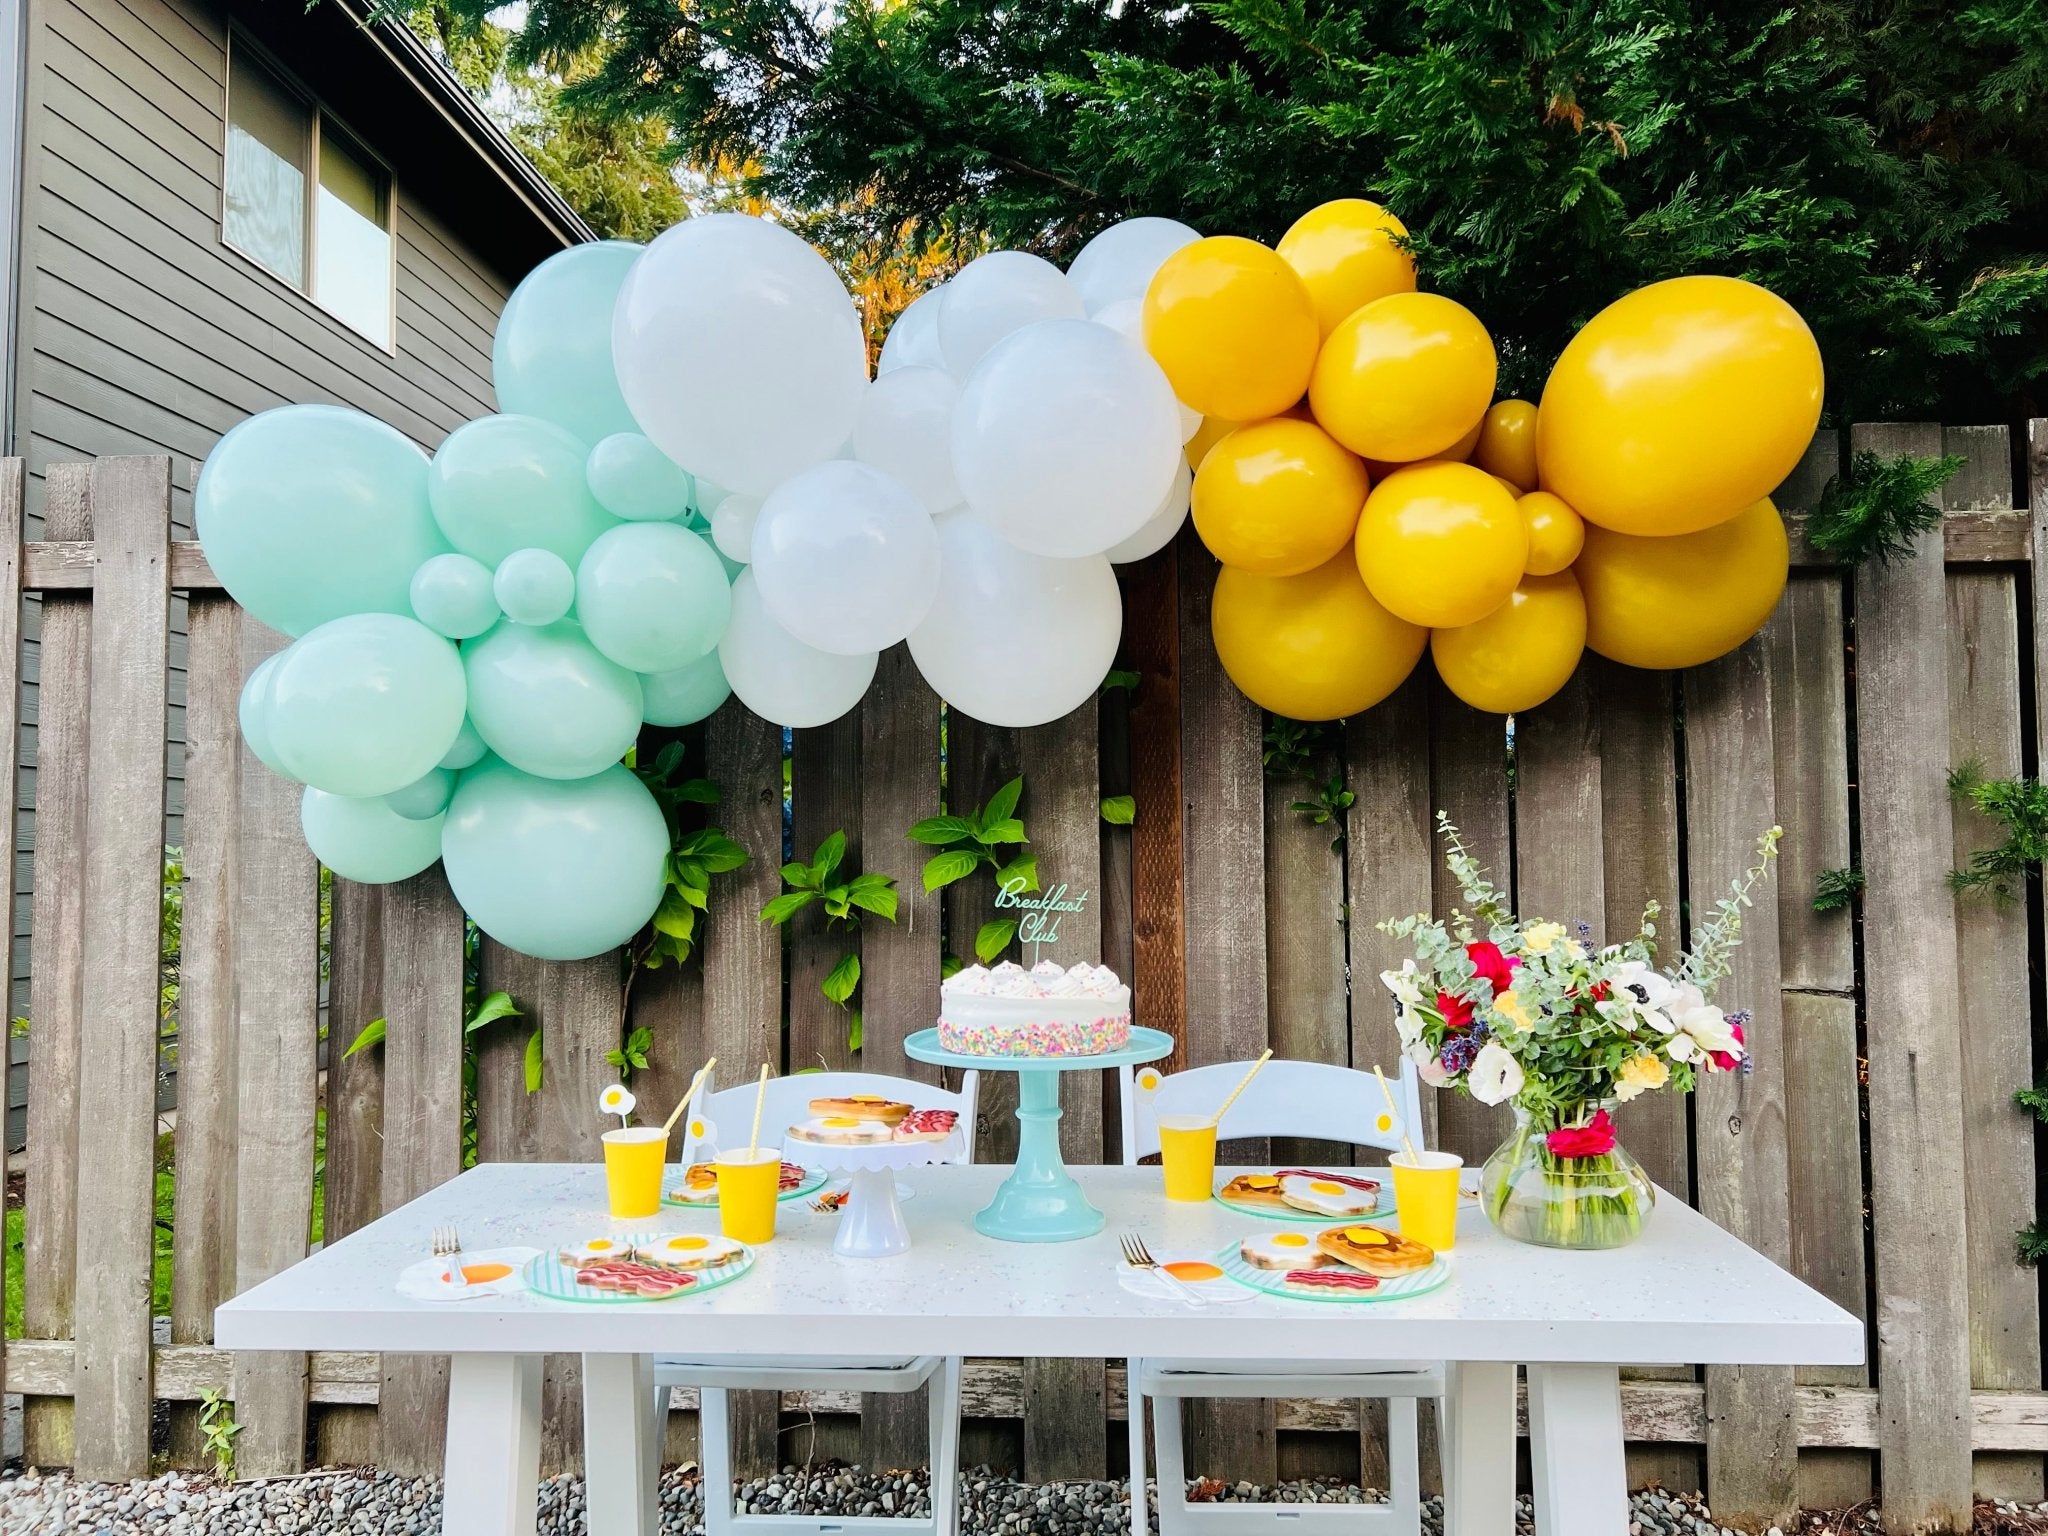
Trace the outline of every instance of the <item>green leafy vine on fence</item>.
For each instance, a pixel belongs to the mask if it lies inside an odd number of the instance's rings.
[[[1811,909],[1819,915],[1849,909],[1864,889],[1865,877],[1860,867],[1846,867],[1821,870],[1817,876]]]
[[[1340,850],[1345,840],[1346,814],[1357,798],[1346,786],[1341,769],[1317,789],[1314,772],[1318,756],[1335,748],[1337,725],[1333,722],[1306,722],[1277,715],[1268,715],[1262,738],[1262,763],[1267,779],[1304,781],[1315,791],[1314,798],[1290,801],[1288,809],[1316,827],[1336,826],[1331,846],[1333,852]]]
[[[1998,845],[1974,852],[1965,866],[1950,873],[1950,885],[1959,893],[1982,889],[2001,902],[2016,900],[2028,879],[2037,877],[2044,856],[2048,856],[2048,786],[2032,777],[1986,778],[1982,762],[1972,758],[1953,770],[1948,779],[1951,795],[1969,804],[2003,830],[2004,838]]]
[[[782,927],[809,907],[820,909],[827,933],[843,926],[851,939],[866,914],[895,923],[899,901],[893,877],[875,873],[841,874],[847,841],[844,830],[836,830],[821,842],[810,861],[793,860],[782,867],[781,878],[787,889],[763,905],[758,919]],[[848,1047],[855,1054],[861,1050],[863,1034],[862,1012],[855,999],[862,975],[859,954],[849,949],[819,983],[822,996],[849,1013]]]
[[[1039,890],[1036,856],[1029,851],[1026,827],[1017,812],[1025,785],[1020,775],[999,787],[983,805],[958,814],[944,814],[918,821],[905,834],[911,840],[937,849],[923,866],[922,883],[927,894],[953,884],[984,868],[992,868],[997,887],[1026,893]],[[995,961],[1016,937],[1017,921],[998,917],[981,925],[974,940],[975,957],[984,965]],[[955,972],[959,961],[951,956]]]
[[[1940,524],[1942,512],[1937,493],[1965,464],[1962,456],[1920,457],[1905,455],[1887,458],[1865,449],[1852,456],[1848,471],[1830,478],[1807,521],[1807,534],[1813,546],[1845,565],[1858,565],[1873,559],[1882,565],[1909,553],[1917,537]]]
[[[233,1417],[231,1401],[219,1390],[208,1388],[201,1391],[199,1409],[199,1424],[206,1453],[213,1464],[216,1475],[224,1481],[232,1480],[235,1460],[235,1440],[243,1428]]]

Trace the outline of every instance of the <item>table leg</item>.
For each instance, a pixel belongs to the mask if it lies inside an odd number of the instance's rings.
[[[1538,1536],[1626,1536],[1630,1520],[1618,1367],[1566,1364],[1527,1366],[1529,1427],[1535,1525]]]
[[[450,1361],[442,1536],[534,1536],[537,1520],[542,1359],[537,1355],[455,1354]]]
[[[582,1356],[587,1530],[597,1536],[658,1536],[657,1489],[661,1443],[651,1407],[654,1392],[651,1356],[643,1354],[586,1354]]]
[[[978,1231],[1001,1240],[1033,1242],[1069,1241],[1091,1236],[1103,1229],[1105,1217],[1093,1206],[1065,1168],[1059,1142],[1060,1071],[1050,1068],[1019,1070],[1019,1145],[1015,1166],[990,1203],[973,1220]]]
[[[1515,1516],[1515,1365],[1496,1362],[1453,1362],[1448,1366],[1443,1411],[1443,1450],[1446,1511],[1445,1536],[1513,1536]]]

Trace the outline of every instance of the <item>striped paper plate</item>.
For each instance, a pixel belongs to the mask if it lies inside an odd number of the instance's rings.
[[[1452,1267],[1441,1255],[1425,1268],[1394,1277],[1381,1277],[1378,1289],[1356,1292],[1330,1292],[1289,1284],[1283,1271],[1263,1269],[1245,1262],[1235,1242],[1217,1255],[1215,1260],[1228,1277],[1242,1285],[1265,1294],[1290,1299],[1333,1304],[1366,1304],[1406,1299],[1436,1290],[1449,1280]]]
[[[1373,1219],[1392,1212],[1394,1204],[1390,1178],[1379,1179],[1378,1204],[1370,1212],[1350,1214],[1331,1214],[1285,1207],[1263,1206],[1225,1197],[1221,1189],[1227,1180],[1220,1182],[1214,1196],[1216,1202],[1233,1211],[1265,1219],[1291,1223],[1324,1225]]]
[[[554,1301],[601,1305],[629,1305],[692,1298],[733,1282],[748,1273],[755,1264],[755,1254],[749,1246],[739,1257],[724,1265],[693,1275],[694,1283],[670,1296],[646,1297],[578,1285],[575,1270],[563,1264],[553,1252],[544,1252],[530,1260],[520,1276],[533,1294]]]

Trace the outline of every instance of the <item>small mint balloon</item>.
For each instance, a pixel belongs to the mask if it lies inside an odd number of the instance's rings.
[[[449,548],[427,505],[427,460],[398,430],[361,412],[323,405],[294,405],[262,412],[231,429],[213,449],[201,471],[194,495],[194,526],[211,567],[231,596],[261,622],[294,637],[332,619],[359,612],[410,613],[408,583],[420,563]]]
[[[546,960],[585,959],[627,943],[651,919],[663,896],[670,839],[664,815],[651,794],[632,772],[615,764],[590,777],[567,781],[533,776],[493,759],[463,774],[442,827],[442,854],[450,888],[465,912],[491,938],[515,951]]]
[[[361,798],[380,797],[409,785],[436,766],[455,741],[463,720],[465,689],[461,658],[451,643],[411,618],[379,613],[343,617],[314,629],[282,653],[272,677],[267,713],[270,744],[288,776],[332,794]]]
[[[576,576],[576,610],[592,644],[609,659],[635,672],[665,672],[698,659],[716,646],[730,616],[730,586],[716,551],[703,537],[673,523],[630,523],[613,528],[595,541],[579,564]]]
[[[614,434],[593,446],[586,464],[586,480],[595,499],[613,516],[632,521],[667,521],[681,518],[690,508],[694,490],[690,474],[661,453],[647,438],[635,432]]]
[[[647,725],[672,728],[689,725],[710,717],[733,692],[726,678],[716,649],[700,659],[674,671],[640,675],[643,697],[643,719]]]
[[[410,599],[413,613],[423,624],[449,639],[466,639],[482,634],[498,621],[501,612],[493,588],[493,573],[486,565],[466,554],[440,554],[424,562],[411,578]]]
[[[454,742],[437,766],[458,772],[474,765],[487,755],[488,749],[466,715]]]
[[[499,415],[470,421],[448,436],[428,468],[427,489],[433,517],[450,545],[493,568],[515,551],[529,547],[548,549],[572,566],[600,533],[619,524],[592,497],[585,478],[586,445],[562,428],[535,416]]]
[[[623,241],[603,241],[574,246],[546,259],[518,284],[502,309],[492,342],[492,375],[501,410],[550,420],[589,445],[616,433],[639,431],[621,392],[612,361],[612,316],[617,294],[643,247]]]
[[[437,767],[412,784],[383,797],[385,803],[395,814],[409,821],[425,821],[438,817],[446,808],[456,783],[455,773],[444,767]]]
[[[643,703],[638,677],[593,649],[579,624],[566,620],[541,628],[507,623],[463,647],[463,668],[467,676],[469,719],[486,745],[509,765],[542,778],[583,779],[617,763],[637,740]]]
[[[267,768],[283,777],[291,777],[276,753],[271,737],[272,692],[276,670],[284,653],[280,652],[265,659],[251,672],[244,685],[238,702],[238,719],[244,741],[252,752]]]
[[[499,564],[493,581],[497,606],[515,623],[533,626],[548,625],[566,616],[576,597],[576,575],[559,556],[545,549],[527,549],[513,552]]]
[[[301,824],[308,846],[320,863],[342,878],[366,884],[392,883],[423,872],[440,857],[443,819],[438,812],[428,819],[412,820],[396,815],[385,800],[336,796],[309,786],[302,795]]]

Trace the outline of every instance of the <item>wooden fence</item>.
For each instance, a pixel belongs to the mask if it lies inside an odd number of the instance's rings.
[[[1014,732],[943,715],[898,646],[860,709],[795,737],[786,793],[798,853],[843,828],[850,866],[896,877],[903,914],[859,931],[866,1067],[917,1074],[900,1041],[931,1018],[943,953],[966,950],[993,900],[986,876],[926,897],[907,827],[942,807],[977,804],[1016,773],[1042,880],[1096,893],[1063,921],[1058,955],[1102,958],[1133,980],[1139,1017],[1185,1042],[1175,1065],[1278,1052],[1367,1066],[1396,1049],[1377,973],[1399,957],[1375,921],[1446,901],[1430,819],[1445,809],[1525,907],[1628,933],[1645,901],[1713,901],[1773,820],[1787,828],[1775,898],[1758,906],[1723,997],[1753,1011],[1754,1072],[1628,1107],[1623,1135],[1660,1182],[1872,1323],[1867,1369],[1645,1371],[1624,1386],[1635,1475],[1707,1490],[1718,1515],[1757,1522],[1881,1493],[1894,1527],[1965,1525],[1971,1489],[2040,1498],[2048,1436],[2037,1275],[2015,1263],[2013,1234],[2036,1210],[2036,1138],[2010,1093],[2032,1079],[2041,1008],[2038,907],[1950,897],[1945,873],[1994,834],[1946,794],[1949,764],[1976,758],[1994,775],[2035,770],[2047,674],[2033,601],[2047,548],[2048,423],[2033,422],[2032,497],[2017,497],[2006,429],[1878,425],[1822,435],[1781,499],[1805,507],[1848,449],[1964,454],[1943,527],[1909,560],[1845,574],[1795,540],[1795,576],[1766,633],[1728,659],[1676,676],[1588,662],[1559,698],[1505,726],[1452,700],[1424,669],[1393,699],[1262,768],[1262,716],[1224,678],[1207,635],[1212,562],[1192,539],[1125,571],[1127,688],[1053,725]],[[238,613],[191,544],[170,540],[168,462],[138,457],[50,469],[43,540],[24,543],[20,463],[0,477],[0,656],[18,657],[20,594],[42,592],[24,1332],[5,1349],[6,1390],[28,1394],[28,1459],[123,1478],[149,1465],[152,1399],[172,1402],[171,1458],[197,1461],[196,1397],[231,1394],[244,1475],[339,1459],[433,1469],[443,1377],[433,1360],[219,1352],[209,1344],[212,1307],[307,1252],[318,1165],[330,1240],[453,1175],[463,1162],[463,922],[437,870],[381,890],[334,882],[328,988],[335,1048],[375,1015],[390,1021],[381,1051],[322,1051],[319,875],[298,834],[298,791],[256,765],[235,732],[239,679],[281,641]],[[591,1107],[625,1031],[652,1033],[641,1098],[667,1103],[707,1051],[729,1064],[848,1065],[848,1016],[817,985],[850,944],[802,916],[781,932],[754,917],[777,888],[786,813],[783,733],[732,706],[673,739],[725,796],[709,816],[754,856],[716,886],[697,958],[623,983],[620,956],[548,965],[482,945],[481,987],[509,991],[524,1012],[473,1037],[476,1150],[485,1159],[595,1159],[601,1127]],[[191,623],[170,1341],[153,1344],[150,1289],[168,601],[187,593]],[[1096,1362],[980,1361],[969,1367],[969,1455],[1056,1477],[1113,1471],[1125,1402],[1120,1368]],[[1374,1416],[1346,1403],[1215,1404],[1193,1423],[1193,1467],[1231,1477],[1378,1471]],[[741,1440],[758,1456],[921,1460],[918,1406],[799,1394],[740,1406]],[[1072,1159],[1115,1156],[1115,1115],[1087,1080],[1071,1086],[1062,1133]],[[548,1464],[577,1456],[574,1361],[548,1364]],[[1501,1136],[1499,1116],[1449,1098],[1436,1111],[1441,1140],[1476,1160]],[[1815,913],[1818,874],[1861,863],[1861,912]],[[1326,825],[1291,808],[1337,779],[1357,798]],[[987,1155],[1002,1156],[1014,1127],[997,1101],[979,1128]],[[1134,825],[1105,824],[1100,799],[1133,795]],[[539,1028],[545,1081],[527,1092],[523,1056]],[[671,1448],[686,1453],[695,1427],[682,1396]],[[15,723],[19,672],[0,687],[0,718]]]

